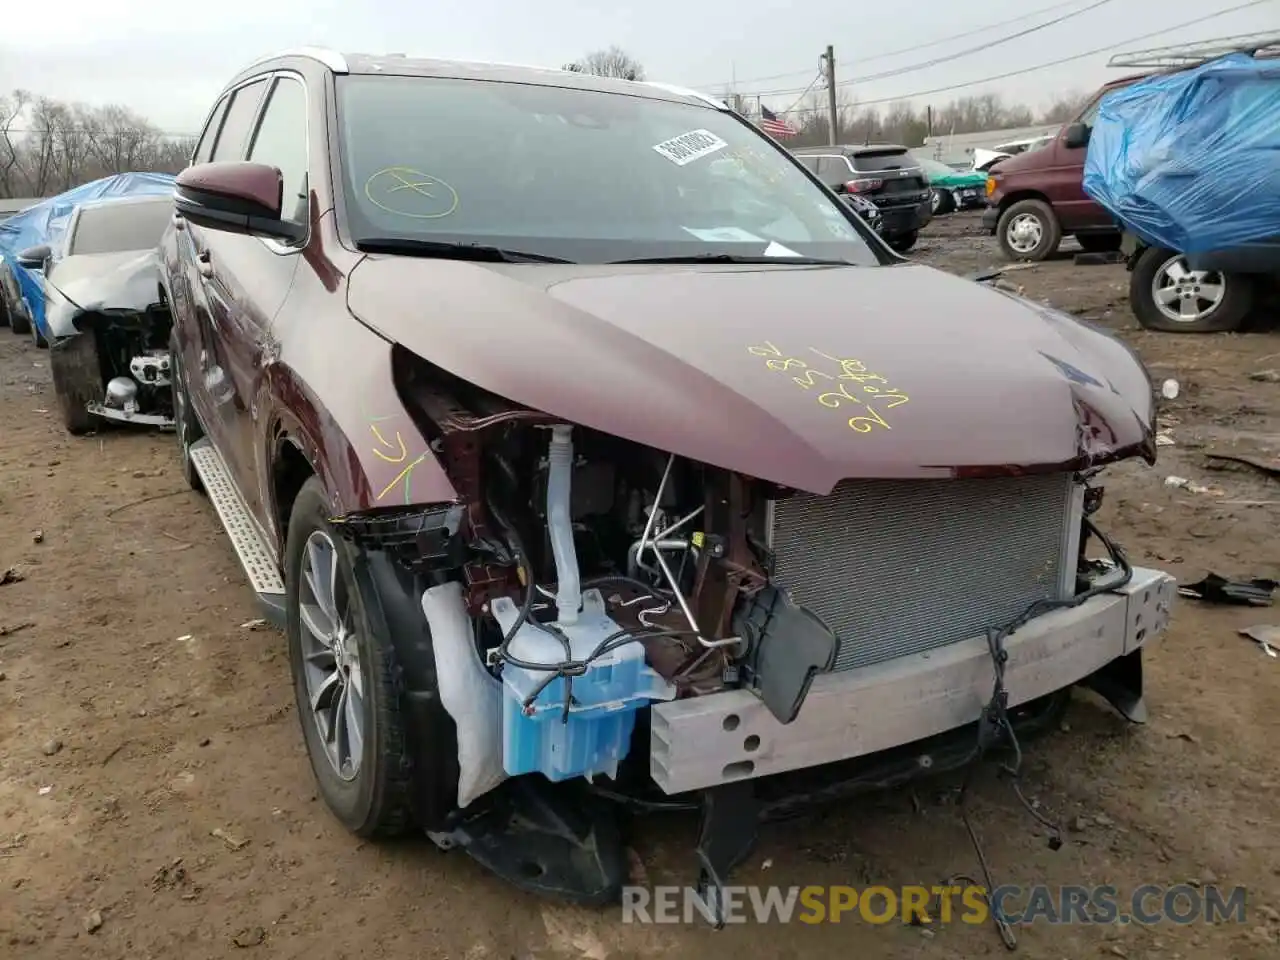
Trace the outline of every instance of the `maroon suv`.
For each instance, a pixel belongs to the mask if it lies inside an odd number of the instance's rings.
[[[322,797],[348,829],[369,837],[417,826],[524,886],[592,902],[616,900],[627,872],[616,806],[703,810],[699,882],[716,887],[749,850],[757,821],[803,800],[967,762],[1014,732],[1055,727],[1074,684],[1091,684],[1134,721],[1142,719],[1141,651],[1166,625],[1173,582],[1162,572],[1131,567],[1093,518],[1105,464],[1155,455],[1151,381],[1121,343],[1049,308],[899,257],[792,155],[722,103],[681,89],[556,70],[307,52],[273,58],[246,69],[221,93],[176,190],[176,210],[162,242],[162,287],[173,317],[174,415],[187,481],[208,493],[257,593],[286,632],[301,729]]]

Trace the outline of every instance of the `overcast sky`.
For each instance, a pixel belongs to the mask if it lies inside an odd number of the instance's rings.
[[[0,91],[20,88],[61,99],[126,105],[175,134],[197,131],[222,84],[238,69],[259,56],[292,46],[315,44],[346,50],[558,66],[590,50],[617,43],[643,63],[650,78],[722,92],[736,75],[741,94],[774,93],[765,99],[777,109],[791,104],[816,71],[819,55],[827,43],[835,46],[838,78],[854,78],[914,67],[1090,6],[1099,0],[913,0],[901,3],[853,3],[848,0],[648,0],[634,9],[572,0],[491,0],[452,7],[397,0],[228,0],[189,6],[169,0],[67,0],[49,5],[11,0],[0,25]],[[860,100],[893,98],[1013,71],[1140,36],[1241,4],[1246,0],[1109,0],[1093,11],[980,53],[846,88]],[[1066,89],[1088,90],[1110,74],[1104,53],[1080,61],[920,99],[938,105],[958,95],[994,92],[1038,107]],[[1280,0],[1268,2],[1135,44],[1139,48],[1280,28]],[[943,44],[934,41],[1050,7],[1058,9]]]

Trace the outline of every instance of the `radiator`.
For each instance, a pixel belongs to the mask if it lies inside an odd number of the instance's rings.
[[[825,620],[843,641],[835,670],[846,670],[929,650],[983,634],[987,628],[1005,625],[1037,600],[1070,596],[1074,583],[1082,498],[1071,474],[1057,473],[1023,477],[950,480],[844,480],[825,498],[803,493],[771,504],[768,535],[775,561],[774,582]]]

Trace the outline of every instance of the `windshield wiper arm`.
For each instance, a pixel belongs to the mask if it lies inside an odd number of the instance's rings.
[[[507,263],[574,263],[570,260],[532,252],[514,250],[477,243],[438,241],[409,238],[393,238],[371,237],[359,239],[356,243],[357,248],[365,252],[400,253],[435,258]]]
[[[851,262],[838,259],[828,259],[797,256],[740,255],[717,253],[692,254],[628,259],[609,261],[613,264],[669,264],[698,263],[753,264],[773,264],[854,266]]]

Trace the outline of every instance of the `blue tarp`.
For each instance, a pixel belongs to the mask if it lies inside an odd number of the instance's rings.
[[[1188,71],[1154,76],[1105,96],[1092,130],[1083,177],[1084,190],[1126,228],[1150,244],[1188,254],[1230,249],[1280,234],[1280,61],[1255,59],[1247,54],[1231,54]]]
[[[57,245],[75,207],[88,201],[116,197],[169,194],[173,192],[175,179],[172,175],[152,173],[124,173],[96,180],[30,206],[0,224],[0,254],[13,271],[37,328],[44,332],[44,298],[40,278],[17,264],[16,255],[24,249],[40,244]]]

